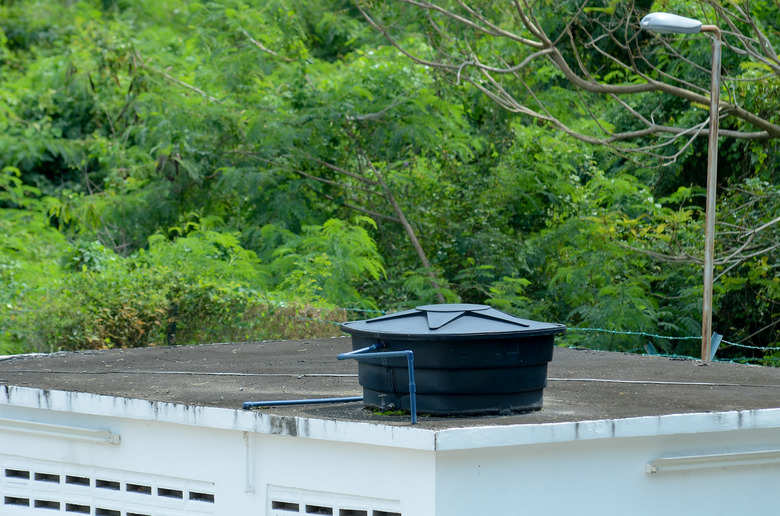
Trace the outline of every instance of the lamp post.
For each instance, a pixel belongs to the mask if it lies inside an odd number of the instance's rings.
[[[704,269],[702,324],[702,361],[708,363],[711,359],[712,319],[712,307],[714,272],[714,249],[718,142],[717,143],[721,56],[721,31],[716,25],[703,25],[700,21],[672,14],[659,12],[649,14],[640,21],[640,28],[658,33],[671,33],[694,34],[702,32],[712,33],[712,48],[710,108],[706,202]]]

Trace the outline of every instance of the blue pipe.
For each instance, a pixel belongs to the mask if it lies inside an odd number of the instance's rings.
[[[243,409],[249,409],[254,407],[279,406],[318,404],[363,401],[363,396],[356,397],[328,398],[289,400],[259,401],[255,402],[248,401],[243,403]],[[341,355],[350,355],[379,349],[385,345],[382,342],[374,345],[347,353]],[[342,359],[340,354],[338,359]]]
[[[411,424],[417,424],[416,385],[414,371],[414,356],[413,351],[409,350],[397,351],[375,351],[386,347],[385,343],[380,342],[371,346],[353,351],[337,355],[338,360],[350,359],[361,360],[372,359],[378,357],[407,357],[409,384],[411,420]]]
[[[411,423],[416,424],[417,420],[416,385],[414,371],[414,356],[413,351],[409,350],[397,351],[376,351],[386,347],[385,343],[380,342],[371,346],[348,352],[337,355],[338,360],[352,359],[359,360],[376,358],[377,356],[390,358],[395,357],[406,357],[408,366],[409,380]],[[243,409],[249,409],[255,407],[318,404],[363,401],[363,396],[353,397],[326,398],[291,400],[284,400],[248,402],[243,402]]]
[[[340,360],[354,358],[354,355],[362,354],[370,351],[374,351],[386,347],[386,344],[382,342],[379,342],[374,345],[355,350],[337,355],[337,359]]]
[[[356,397],[344,397],[324,398],[312,399],[290,400],[263,401],[251,402],[243,402],[243,409],[247,409],[255,407],[272,406],[300,405],[334,403],[363,401],[363,396],[358,396]]]

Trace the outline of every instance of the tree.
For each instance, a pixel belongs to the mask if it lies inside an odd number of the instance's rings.
[[[360,214],[369,216],[381,226],[380,232],[392,235],[393,247],[413,251],[418,261],[410,265],[427,277],[439,302],[446,302],[440,271],[435,270],[425,248],[433,245],[426,241],[419,197],[408,191],[423,188],[422,183],[435,183],[425,163],[431,159],[444,163],[471,159],[473,147],[480,144],[466,123],[462,99],[446,99],[442,93],[450,84],[442,84],[424,70],[411,64],[393,48],[385,47],[366,51],[358,51],[337,62],[311,62],[300,68],[306,81],[296,81],[291,87],[291,102],[279,117],[265,116],[262,131],[252,131],[243,155],[252,156],[264,166],[294,174],[321,202],[321,208],[338,216]],[[267,134],[291,134],[290,138],[273,145]]]
[[[355,3],[351,0],[185,1],[22,0],[0,5],[0,166],[6,175],[0,182],[0,221],[7,226],[0,243],[0,348],[20,350],[33,343],[41,349],[265,338],[268,320],[295,327],[318,310],[340,307],[402,309],[437,300],[488,303],[531,318],[615,331],[607,340],[592,332],[569,333],[567,343],[626,350],[641,349],[636,337],[617,333],[636,330],[688,338],[697,332],[700,311],[701,189],[697,187],[703,138],[648,129],[637,113],[663,128],[705,128],[705,106],[657,90],[611,95],[575,88],[553,58],[555,51],[583,81],[605,88],[671,82],[663,74],[683,79],[705,98],[710,45],[697,37],[661,38],[636,30],[641,8],[624,3],[520,2],[556,46],[541,54],[506,35],[458,25],[428,4],[391,2]],[[751,343],[757,359],[778,342],[780,238],[779,139],[725,137],[721,142],[719,213],[717,308],[726,339]],[[726,49],[724,99],[777,124],[777,81],[761,61]],[[542,42],[496,3],[474,0],[508,31]],[[751,0],[755,25],[775,44],[777,28],[773,10]],[[400,48],[437,66],[417,66],[365,20],[361,7]],[[615,63],[633,63],[621,37],[648,58],[635,64],[648,79]],[[662,9],[698,17],[692,3],[670,0]],[[762,132],[731,115],[723,123],[725,131]],[[494,99],[510,98],[540,115],[502,108]],[[675,340],[656,347],[667,352],[690,352]],[[656,153],[668,166],[658,169],[656,160],[624,158]],[[525,63],[507,74],[483,67]],[[633,24],[624,35],[614,31],[627,16]],[[562,137],[555,123],[586,138]],[[732,347],[733,358],[752,354]],[[630,132],[636,138],[606,140]],[[447,3],[465,15],[464,4]],[[328,320],[344,320],[343,310]]]
[[[396,48],[415,61],[451,75],[457,83],[466,81],[506,109],[544,123],[585,142],[609,146],[622,153],[642,152],[667,161],[675,161],[695,136],[706,135],[709,82],[708,44],[691,37],[657,36],[640,31],[638,22],[651,6],[649,1],[626,2],[577,0],[561,2],[472,0],[401,0],[397,2],[358,2],[362,13]],[[756,88],[776,88],[780,81],[780,60],[777,53],[776,7],[767,2],[740,3],[702,0],[695,2],[669,2],[659,7],[722,26],[728,56],[724,56],[723,89],[721,97],[722,136],[747,139],[780,139],[780,122],[773,100],[755,92]],[[409,28],[426,33],[430,46],[424,53],[408,47]],[[680,117],[680,110],[670,98],[699,109]],[[611,102],[594,104],[594,97],[606,97]],[[663,152],[664,146],[679,147],[674,152]]]
[[[663,1],[572,0],[561,2],[518,0],[506,3],[489,0],[401,0],[397,2],[357,2],[365,19],[411,60],[450,77],[455,84],[466,83],[526,124],[555,129],[585,143],[606,147],[627,159],[608,173],[608,183],[617,184],[625,173],[642,175],[660,199],[638,212],[609,205],[596,226],[588,215],[603,208],[584,205],[540,233],[541,249],[551,248],[549,267],[538,279],[549,284],[540,290],[522,283],[532,276],[512,276],[492,283],[493,301],[508,302],[513,295],[536,302],[554,299],[562,306],[550,308],[571,324],[606,326],[632,321],[635,327],[659,325],[673,332],[691,333],[699,286],[691,281],[701,263],[701,222],[702,142],[709,126],[710,45],[703,36],[656,35],[639,29],[639,21],[650,11],[669,11],[720,26],[723,32],[722,88],[720,105],[721,173],[716,271],[716,298],[720,304],[719,331],[740,342],[750,342],[759,347],[777,342],[777,261],[780,244],[780,212],[770,193],[775,191],[780,120],[776,93],[780,84],[777,2]],[[593,282],[600,274],[588,268],[591,253],[599,254],[600,271],[611,271],[607,282]],[[599,226],[605,234],[599,246],[591,248]],[[573,247],[569,235],[592,235]],[[667,166],[649,175],[642,172],[650,164]],[[595,177],[582,182],[586,189],[596,186]],[[544,232],[555,238],[545,243]],[[667,351],[688,351],[672,346]],[[428,46],[418,43],[421,34]]]

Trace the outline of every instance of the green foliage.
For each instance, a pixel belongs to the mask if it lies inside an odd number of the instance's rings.
[[[293,304],[289,305],[276,300],[297,298],[295,292],[266,292],[263,288],[265,276],[254,253],[240,247],[234,235],[196,230],[186,236],[169,240],[160,235],[151,236],[149,249],[129,258],[121,258],[96,242],[75,246],[62,256],[72,272],[28,295],[13,317],[13,333],[6,343],[11,348],[24,342],[24,348],[48,351],[111,347],[136,347],[149,345],[207,343],[216,340],[255,340],[305,334],[328,335],[339,334],[335,328],[305,316],[315,308]]]
[[[263,228],[264,238],[271,240],[282,240],[281,245],[275,247],[267,270],[277,288],[294,295],[296,299],[318,305],[325,303],[335,306],[347,306],[376,308],[375,303],[361,297],[354,284],[360,279],[367,276],[377,281],[384,272],[382,261],[375,244],[365,228],[359,225],[350,225],[343,220],[330,219],[321,225],[303,227],[303,235],[296,235],[273,226]],[[356,222],[376,228],[375,222],[368,217],[357,217]]]
[[[67,247],[66,239],[49,224],[45,209],[50,199],[40,196],[40,191],[23,183],[20,178],[20,171],[14,167],[5,167],[0,174],[0,351],[21,349],[17,337],[17,320],[24,307],[26,298],[50,282],[56,282],[61,274],[57,259]]]
[[[0,14],[0,352],[182,344],[339,334],[334,322],[352,318],[344,308],[395,310],[444,300],[489,304],[521,316],[586,328],[688,337],[700,333],[704,145],[700,142],[668,151],[681,153],[677,164],[664,168],[634,162],[563,136],[526,117],[509,113],[463,82],[455,84],[407,59],[368,26],[352,4],[341,0],[296,0],[292,2],[56,1],[4,2]],[[723,138],[716,256],[726,258],[717,266],[715,329],[729,340],[758,347],[779,345],[780,298],[778,240],[780,154],[776,141],[736,142]],[[517,71],[531,92],[519,82],[505,84],[517,98],[540,100],[574,130],[603,128],[625,131],[637,128],[604,99],[579,96],[566,88],[558,67]],[[522,60],[507,43],[487,36],[448,39],[439,33],[421,34],[419,20],[390,1],[382,8],[404,29],[403,46],[423,57],[432,55],[436,45],[457,55],[472,50],[488,65]],[[724,66],[731,72],[745,105],[774,121],[777,116],[776,80],[759,80],[766,71],[761,63],[740,63],[724,53]],[[570,332],[562,342],[604,349],[641,351],[644,340],[619,333]],[[562,31],[580,5],[573,2],[538,3],[537,16],[552,34]],[[703,110],[672,100],[656,107],[655,118],[671,123],[701,121]],[[704,75],[658,45],[655,66],[695,83]],[[578,31],[620,15],[628,4],[609,1],[592,4]],[[596,51],[578,57],[601,65],[597,80],[611,84],[636,82]],[[754,20],[776,39],[777,19],[768,2],[753,5]],[[694,63],[708,63],[707,47],[692,39],[675,48]],[[663,352],[697,354],[695,340],[656,341]],[[432,266],[425,268],[395,210],[402,210]],[[724,346],[721,355],[745,360],[763,357],[763,351]],[[484,10],[502,13],[503,3],[478,2]],[[683,1],[670,3],[681,12],[694,8]],[[625,100],[638,109],[646,99],[640,96]]]

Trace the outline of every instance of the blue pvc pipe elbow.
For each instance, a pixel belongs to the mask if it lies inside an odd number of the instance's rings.
[[[374,358],[378,356],[385,357],[406,357],[408,369],[410,401],[411,423],[416,425],[417,419],[416,384],[414,370],[414,354],[412,350],[392,351],[376,351],[376,350],[385,348],[386,344],[380,342],[371,346],[345,353],[337,355],[337,359],[341,360],[348,359],[353,359],[357,360]]]
[[[337,355],[338,360],[352,359],[359,360],[363,359],[374,358],[379,355],[383,357],[405,357],[407,361],[409,380],[411,423],[417,424],[416,384],[414,370],[414,354],[412,350],[392,351],[376,351],[386,347],[386,344],[380,342],[371,346],[348,352]],[[363,396],[358,397],[325,398],[294,400],[259,401],[255,402],[244,402],[242,407],[246,410],[255,407],[318,404],[363,401]]]

